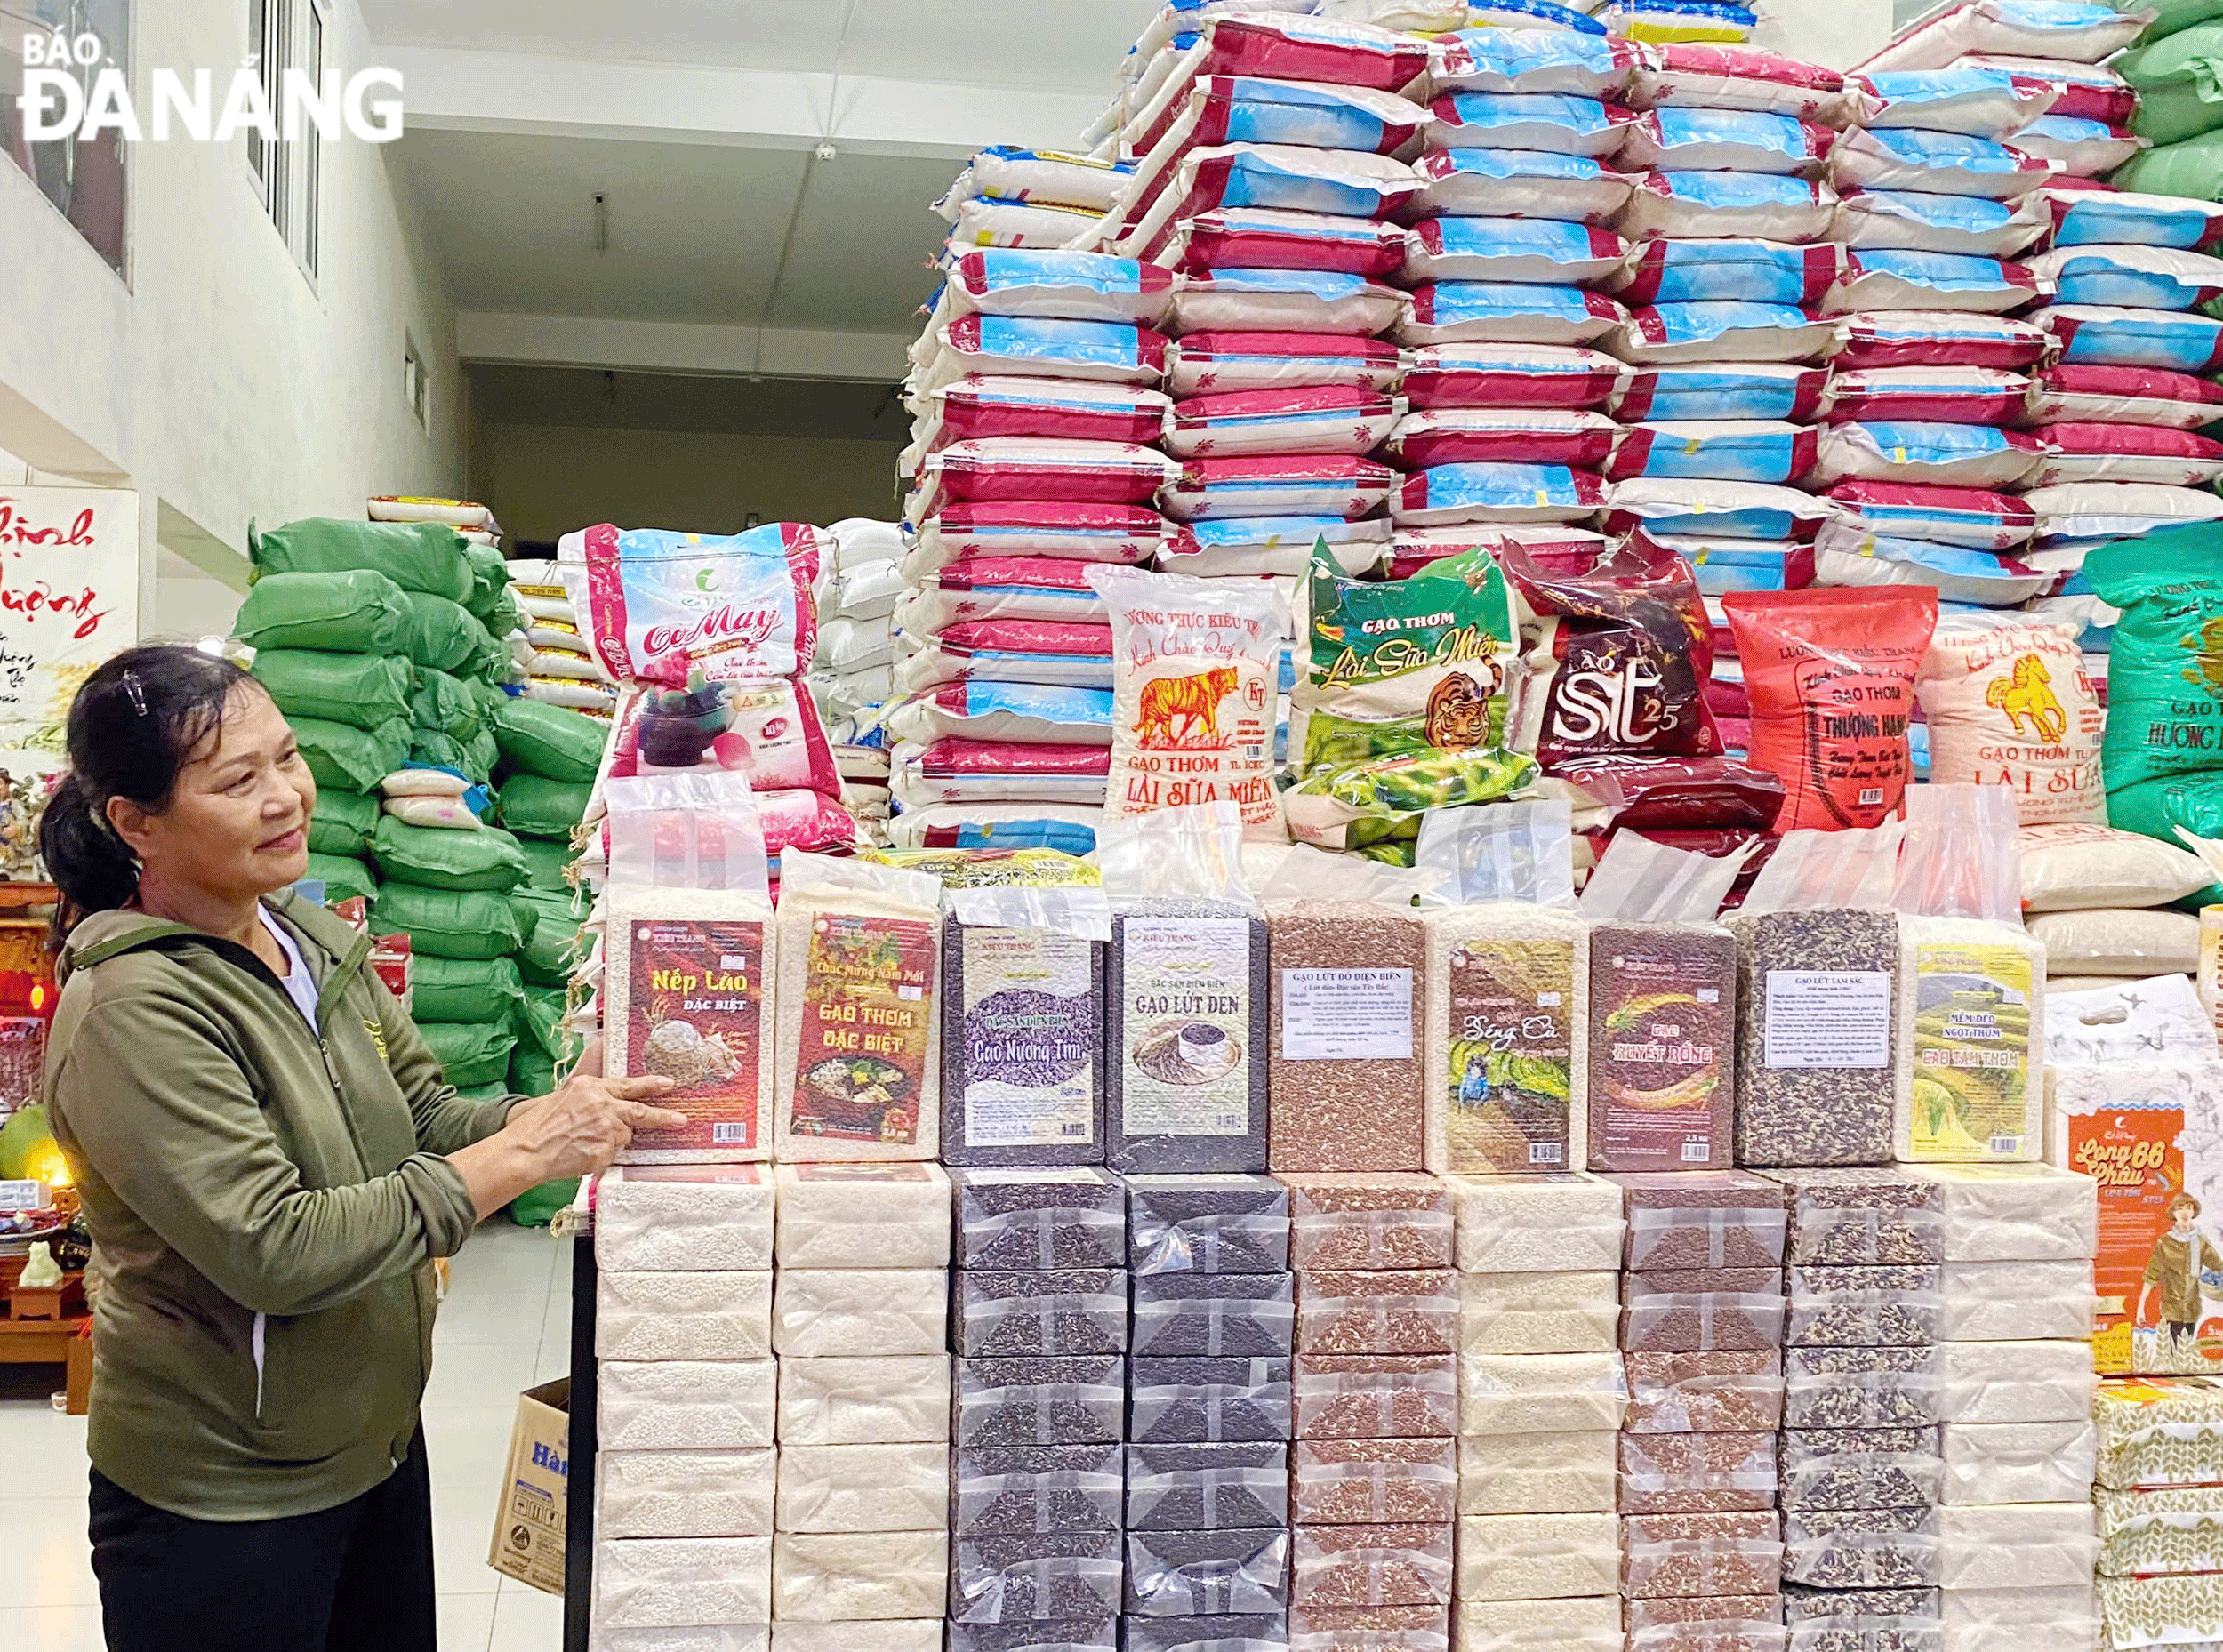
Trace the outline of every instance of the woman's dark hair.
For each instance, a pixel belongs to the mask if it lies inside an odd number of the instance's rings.
[[[42,814],[37,833],[40,854],[62,898],[56,913],[53,939],[56,946],[85,915],[124,907],[137,895],[139,861],[108,822],[107,804],[118,796],[153,812],[167,806],[181,768],[197,747],[220,725],[229,697],[253,677],[228,660],[182,645],[134,646],[101,665],[84,683],[72,703],[66,726],[69,768]]]

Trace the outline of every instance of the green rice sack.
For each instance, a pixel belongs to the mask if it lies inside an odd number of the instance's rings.
[[[494,609],[498,599],[507,594],[509,577],[508,563],[498,549],[466,541],[462,551],[472,581],[470,595],[462,599],[465,606],[484,622]]]
[[[526,774],[562,782],[592,782],[598,769],[609,733],[608,726],[578,712],[518,697],[507,696],[492,718],[494,731],[502,756],[513,768]]]
[[[398,882],[382,888],[372,924],[375,934],[409,933],[417,953],[459,958],[493,958],[516,956],[525,941],[524,915],[507,895],[493,892],[442,890]]]
[[[462,677],[485,676],[501,651],[486,627],[457,603],[435,596],[413,591],[406,596],[410,613],[405,648],[414,664]]]
[[[502,825],[521,836],[567,840],[584,817],[592,792],[591,785],[551,780],[536,774],[520,774],[512,776],[500,787],[496,803],[496,817]]]
[[[435,523],[400,524],[311,518],[260,533],[249,525],[250,556],[261,574],[373,570],[383,573],[405,591],[428,593],[460,604],[472,592],[472,573],[463,553],[468,543],[453,527]]]
[[[396,718],[370,731],[316,718],[288,717],[306,762],[320,786],[366,793],[373,790],[387,775],[402,766],[410,750],[410,729],[405,718]]]
[[[473,778],[483,781],[490,778],[499,761],[499,747],[492,727],[483,727],[464,741],[464,748],[469,772]]]
[[[526,886],[537,891],[546,891],[567,894],[570,887],[566,871],[575,857],[568,840],[519,838],[518,842],[526,863]]]
[[[375,902],[381,894],[381,884],[372,867],[360,859],[346,855],[309,852],[304,879],[324,883],[327,905],[361,895]]]
[[[492,635],[504,642],[514,633],[524,629],[521,613],[513,596],[505,587],[486,611],[477,615]]]
[[[565,1026],[566,993],[560,990],[534,989],[526,991],[517,1014],[521,1049],[528,1045],[538,1048],[559,1065],[576,1061],[584,1042]]]
[[[513,1094],[527,1097],[537,1097],[552,1094],[559,1083],[558,1071],[556,1063],[542,1052],[521,1040],[513,1054],[509,1078],[509,1087]]]
[[[259,580],[251,588],[234,622],[234,636],[257,648],[293,648],[384,654],[398,649],[410,619],[405,592],[389,578],[372,568],[336,572],[273,574]]]
[[[518,1196],[507,1209],[511,1220],[523,1228],[544,1228],[550,1225],[558,1213],[575,1200],[580,1183],[579,1177],[541,1184]],[[547,1092],[535,1090],[530,1094],[538,1095]]]
[[[2139,38],[2141,46],[2169,37],[2190,28],[2223,18],[2223,0],[2116,0],[2116,10],[2151,9],[2158,14]]]
[[[498,1082],[466,1089],[456,1088],[457,1099],[464,1103],[476,1106],[505,1100],[514,1094],[507,1082]]]
[[[488,1022],[418,1022],[419,1030],[439,1061],[447,1082],[460,1089],[492,1085],[505,1080],[518,1039],[513,1022],[505,1020]]]
[[[320,788],[308,830],[309,848],[314,853],[361,856],[381,816],[381,797],[336,788]]]
[[[413,1015],[421,1021],[452,1022],[488,1019],[505,1014],[514,1021],[524,1005],[524,990],[517,962],[513,958],[464,959],[427,955],[412,961]]]
[[[419,730],[440,733],[457,739],[468,738],[483,726],[485,714],[481,705],[464,681],[437,669],[416,667],[409,699],[409,711],[413,726]]]
[[[288,718],[316,718],[372,731],[397,718],[405,720],[410,717],[410,666],[405,660],[390,655],[354,654],[291,649],[264,649],[258,654],[251,670]]]
[[[2217,130],[2176,143],[2156,147],[2133,158],[2113,174],[2112,181],[2122,189],[2211,201],[2223,198],[2223,130]]]
[[[2122,611],[2113,636],[2102,756],[2110,825],[2174,842],[2173,829],[2180,824],[2205,837],[2223,830],[2223,525],[2200,522],[2095,548],[2085,558],[2084,576],[2099,598]]]
[[[557,894],[526,887],[511,892],[514,902],[534,920],[518,958],[524,979],[534,987],[554,988],[565,986],[574,964],[582,927],[589,909],[582,897],[570,894]]]
[[[526,865],[515,840],[505,831],[492,827],[471,830],[409,825],[391,815],[381,815],[371,837],[370,852],[386,880],[411,883],[438,889],[494,891],[506,894],[524,879]]]
[[[2114,60],[2109,67],[2123,76],[2139,93],[2131,129],[2159,144],[2173,144],[2223,126],[2223,21],[2210,20],[2141,45]]]

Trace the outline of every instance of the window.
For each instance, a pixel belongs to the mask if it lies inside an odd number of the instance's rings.
[[[116,273],[128,278],[130,152],[120,133],[109,129],[90,141],[52,139],[32,143],[22,140],[23,44],[26,35],[60,32],[73,40],[89,36],[100,43],[100,65],[129,72],[132,66],[132,0],[0,0],[0,156],[26,172],[41,193]],[[99,68],[80,62],[68,69],[82,92],[89,92]]]
[[[302,119],[297,138],[273,141],[251,132],[246,136],[248,164],[261,199],[279,235],[307,274],[316,276],[320,251],[321,137],[312,121]],[[288,80],[311,90],[322,88],[325,66],[326,0],[249,0],[249,41],[256,57],[262,93],[281,121]]]
[[[403,386],[405,402],[420,426],[429,430],[429,382],[421,351],[412,336],[405,333]]]

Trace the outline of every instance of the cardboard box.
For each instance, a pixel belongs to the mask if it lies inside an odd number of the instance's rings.
[[[521,1395],[500,1496],[488,1564],[498,1572],[560,1598],[565,1592],[570,1380],[567,1376],[524,1391]]]

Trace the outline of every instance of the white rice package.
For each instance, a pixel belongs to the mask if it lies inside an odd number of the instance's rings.
[[[1615,1184],[1579,1172],[1492,1176],[1457,1176],[1450,1179],[1456,1224],[1457,1265],[1462,1271],[1489,1274],[1618,1269],[1625,1225],[1622,1191]]]
[[[1902,190],[2012,200],[2028,194],[2061,172],[2057,164],[2021,153],[2009,145],[1984,138],[1910,130],[1854,131],[1841,137],[1830,153],[1828,177],[1841,195],[1856,188]]]
[[[1604,337],[1601,346],[1626,361],[1644,365],[1723,361],[1796,362],[1816,358],[1826,349],[1834,331],[1828,320],[1814,318],[1797,306],[1747,301],[1668,302],[1639,309]]]
[[[2056,1422],[2089,1419],[2098,1380],[2089,1341],[2029,1341],[1938,1343],[1941,1387],[1938,1410],[1942,1423],[1985,1423]]]
[[[2033,246],[2050,228],[2051,217],[2041,195],[2034,194],[2014,203],[1978,196],[1913,191],[1860,188],[1849,192],[1841,201],[1834,225],[1839,238],[1854,250],[1888,248],[2010,259]]]
[[[1463,1601],[1549,1600],[1612,1594],[1619,1588],[1620,1552],[1618,1522],[1613,1516],[1592,1513],[1465,1516],[1459,1520],[1457,1595]]]
[[[1941,1271],[1939,1335],[1953,1342],[2071,1339],[2091,1333],[2093,1309],[2092,1271],[2088,1260],[1947,1263]]]
[[[1980,425],[1909,421],[1834,423],[1821,432],[1818,463],[1810,480],[1818,487],[1852,477],[1913,484],[1998,488],[2013,488],[2034,473],[2045,453],[2037,438]]]
[[[2058,1587],[1955,1590],[1942,1594],[1940,1612],[1944,1652],[2088,1652],[2101,1640],[2101,1626],[2095,1588],[2090,1579],[2081,1584]]]
[[[771,1652],[773,1629],[769,1624],[695,1625],[657,1629],[595,1632],[590,1643],[596,1652]]]
[[[1791,175],[1726,172],[1649,172],[1639,180],[1616,225],[1631,240],[1650,237],[1756,237],[1792,244],[1804,244],[1829,238],[1836,218],[1839,196],[1826,182]]]
[[[948,1266],[953,1195],[947,1174],[935,1164],[869,1165],[780,1165],[776,1169],[777,1209],[776,1258],[782,1269],[930,1269]]]
[[[1948,1505],[1938,1512],[1939,1580],[1946,1590],[2075,1587],[2091,1576],[2099,1547],[2088,1504],[2026,1504],[1972,1506]]]
[[[1611,275],[1625,261],[1630,249],[1619,236],[1598,227],[1545,220],[1514,219],[1445,218],[1424,220],[1413,227],[1408,238],[1403,272],[1408,281],[1501,281],[1583,284]]]
[[[765,1448],[742,1451],[603,1451],[597,1459],[597,1536],[608,1539],[638,1538],[727,1537],[768,1535],[772,1531],[778,1451]]]
[[[1617,1504],[1618,1435],[1608,1430],[1575,1432],[1519,1432],[1461,1439],[1458,1443],[1458,1512],[1463,1515],[1612,1512]]]
[[[1453,1609],[1453,1646],[1457,1652],[1613,1652],[1628,1643],[1622,1631],[1623,1601],[1614,1593],[1601,1595],[1524,1600],[1462,1600]]]
[[[2097,1461],[2097,1430],[2088,1419],[2046,1423],[1994,1424],[1947,1424],[1940,1431],[1945,1467],[1943,1502],[1958,1505],[2026,1503],[2079,1503],[2089,1496]]]
[[[1939,70],[1972,53],[2061,60],[2070,63],[2096,64],[2136,40],[2155,14],[2147,10],[2125,10],[2075,0],[1967,0],[1907,29],[1861,66],[1866,72]]]
[[[1821,301],[1821,309],[1832,314],[1879,309],[1916,309],[1994,314],[2020,308],[2050,293],[2051,283],[2026,266],[2007,261],[1962,254],[1886,248],[1847,253],[1841,277]]]
[[[2091,1176],[2043,1165],[1930,1165],[1901,1167],[1905,1173],[1935,1186],[1941,1254],[1948,1264],[2014,1261],[2083,1263],[2098,1254],[2098,1184]]]
[[[2095,823],[2026,827],[2017,840],[2025,910],[2040,913],[2111,907],[2135,908],[2167,906],[2204,888],[2212,878],[2201,858],[2178,845]]]
[[[1175,327],[1184,334],[1214,332],[1284,332],[1366,336],[1385,332],[1399,322],[1406,300],[1395,289],[1349,274],[1334,271],[1271,269],[1216,269],[1181,276],[1173,305]]]
[[[937,1354],[944,1349],[949,1308],[949,1277],[943,1270],[825,1270],[783,1268],[779,1271],[773,1307],[771,1344],[782,1358],[837,1358]]]
[[[773,1624],[770,1652],[942,1652],[946,1625],[939,1619],[918,1618],[845,1622],[823,1624],[789,1621]]]
[[[641,1361],[746,1361],[765,1359],[771,1351],[772,1276],[768,1271],[602,1273],[598,1281],[596,1351],[600,1359]]]
[[[2031,937],[2045,948],[2050,968],[2059,974],[2136,977],[2191,973],[2198,966],[2199,919],[2191,913],[2155,910],[2102,909],[2034,914],[2029,920]]]
[[[1618,158],[1624,166],[1671,172],[1727,171],[1783,174],[1802,173],[1819,166],[1831,151],[1834,135],[1827,128],[1790,116],[1751,111],[1667,107],[1648,112],[1630,125]]]
[[[965,255],[951,264],[945,276],[946,303],[951,315],[977,314],[1157,325],[1171,301],[1172,272],[1158,266],[1087,252],[990,249]]]
[[[730,1452],[772,1446],[776,1438],[777,1362],[766,1358],[738,1362],[600,1362],[598,1394],[598,1431],[603,1452],[681,1450]]]
[[[945,1441],[949,1436],[951,1384],[950,1360],[941,1354],[788,1359],[779,1362],[777,1430],[782,1445],[791,1447]]]
[[[1440,281],[1424,285],[1412,292],[1410,311],[1399,326],[1399,339],[1411,346],[1484,341],[1574,347],[1593,342],[1626,320],[1627,311],[1616,299],[1567,285],[1493,281]]]
[[[1442,92],[1553,93],[1602,99],[1620,92],[1641,66],[1640,53],[1627,42],[1608,36],[1550,27],[1465,28],[1465,7],[1456,6],[1464,32],[1440,43],[1432,74],[1433,84]]]
[[[946,1445],[933,1443],[806,1446],[783,1441],[779,1454],[777,1530],[819,1534],[942,1530],[947,1524],[951,1457]]]
[[[1873,70],[1850,76],[1847,84],[1859,126],[1870,129],[1912,128],[1994,139],[2004,138],[2047,113],[2060,98],[2058,89],[2022,84],[2003,71],[1970,65],[1927,71]]]
[[[772,1538],[757,1536],[718,1539],[651,1539],[597,1541],[594,1568],[594,1620],[599,1632],[766,1623],[772,1617]]]
[[[953,319],[934,341],[938,345],[919,370],[916,389],[922,395],[971,374],[999,374],[1074,379],[1152,386],[1162,377],[1167,340],[1152,329],[1116,323],[969,316]]]
[[[1791,116],[1830,125],[1842,125],[1848,112],[1844,102],[1845,77],[1834,69],[1777,54],[1738,46],[1693,43],[1661,44],[1644,53],[1631,79],[1625,100],[1633,108],[1649,109],[1670,106],[1752,110]]]
[[[2223,293],[2223,261],[2199,253],[2151,246],[2072,246],[2046,252],[2029,261],[2034,272],[2056,283],[2058,302],[2181,311],[2204,304]]]
[[[1452,92],[1438,98],[1433,107],[1437,121],[1428,138],[1432,148],[1442,149],[1485,148],[1602,156],[1619,149],[1632,113],[1619,105],[1569,94]]]
[[[2022,152],[2053,163],[2070,177],[2089,177],[2109,172],[2125,165],[2150,146],[2150,140],[2126,129],[2099,121],[2064,116],[2049,116],[2034,121],[2013,135],[2013,146]]]
[[[942,1612],[948,1583],[948,1540],[943,1530],[855,1535],[781,1533],[772,1542],[772,1608],[777,1619],[827,1624],[928,1617]]]
[[[596,1189],[594,1240],[598,1268],[606,1272],[686,1271],[762,1271],[772,1266],[773,1185],[768,1170],[753,1166],[621,1166],[600,1177]]]
[[[2223,500],[2203,490],[2150,484],[2120,483],[2078,483],[2036,488],[2025,497],[2038,517],[2038,540],[2099,540],[2139,536],[2163,527],[2223,518]]]
[[[1628,205],[1638,178],[1589,157],[1524,151],[1471,149],[1427,153],[1413,164],[1421,186],[1411,210],[1429,216],[1532,217],[1591,223],[1608,222]]]

